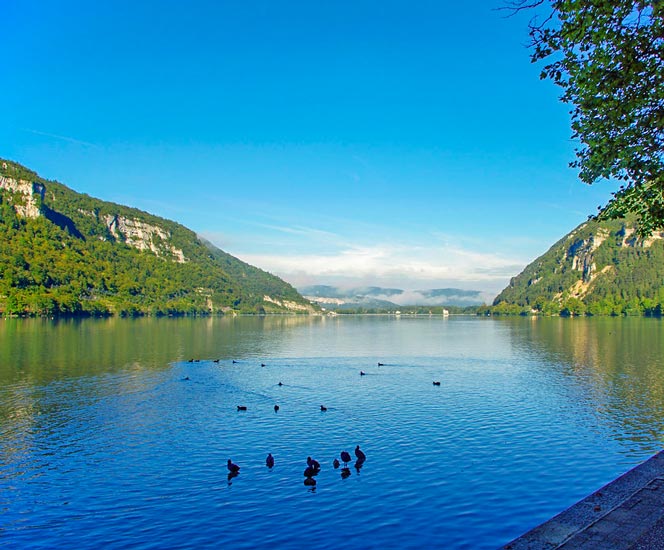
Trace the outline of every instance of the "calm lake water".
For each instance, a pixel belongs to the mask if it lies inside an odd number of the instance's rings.
[[[496,548],[557,513],[661,449],[664,433],[664,324],[656,319],[497,319],[464,317],[239,318],[54,321],[36,320],[0,320],[0,546],[11,548],[473,548]],[[361,469],[333,469],[333,459],[359,444],[368,457]],[[315,487],[303,484],[307,455],[323,464]],[[240,475],[228,480],[227,459],[241,465]],[[277,462],[271,470],[264,465],[269,451]]]

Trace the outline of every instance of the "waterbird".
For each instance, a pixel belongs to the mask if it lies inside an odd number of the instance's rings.
[[[263,363],[261,363],[261,367],[265,367],[266,365]]]
[[[275,404],[274,407],[274,409],[275,413],[279,411],[280,408],[279,405]]]
[[[380,366],[384,366],[384,363],[378,362],[377,364],[380,368]]]
[[[229,471],[231,474],[235,474],[239,473],[240,467],[232,462],[229,458],[227,462],[227,467]]]
[[[235,360],[232,360],[232,364],[235,364],[239,362]]]
[[[349,453],[346,451],[342,451],[340,454],[341,461],[344,463],[344,467],[347,467],[347,463],[351,461],[351,457]]]
[[[363,376],[366,374],[364,371],[360,371],[360,375]]]
[[[218,363],[221,361],[218,359],[214,359],[213,361],[214,363]]]
[[[283,383],[280,381],[279,380],[278,386],[283,386]]]
[[[439,381],[433,381],[433,385],[436,386],[440,386],[441,384],[441,382]]]
[[[246,411],[247,409],[247,407],[246,406],[238,405],[237,408],[238,411]]]
[[[322,405],[320,405],[320,409],[323,413],[324,412],[328,410],[326,406]]]
[[[266,465],[268,468],[272,468],[274,465],[274,457],[269,453],[266,459]]]
[[[364,452],[360,449],[359,445],[357,445],[354,452],[357,459],[362,462],[366,460],[366,456]]]
[[[309,456],[308,458],[307,456],[307,465],[315,470],[320,470],[320,463],[314,459]]]
[[[336,457],[333,462],[333,466],[336,470],[340,465],[340,463],[338,459]]]
[[[188,376],[182,379],[184,381],[189,381],[190,379]]]

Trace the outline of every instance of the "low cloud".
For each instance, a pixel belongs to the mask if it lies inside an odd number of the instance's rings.
[[[499,254],[479,252],[446,243],[442,245],[414,246],[383,244],[372,246],[354,245],[331,253],[305,254],[238,254],[241,259],[280,276],[295,286],[302,286],[314,284],[328,284],[341,287],[373,286],[392,287],[407,289],[456,288],[478,290],[494,296],[508,283],[509,279],[521,271],[527,262],[518,258],[504,257]],[[395,302],[395,296],[385,298]],[[399,303],[403,303],[403,297],[399,297]]]

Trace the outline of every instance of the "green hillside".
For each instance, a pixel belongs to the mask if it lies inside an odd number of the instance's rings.
[[[633,220],[628,219],[601,222],[590,221],[581,225],[555,244],[544,254],[529,265],[498,295],[488,313],[497,314],[537,313],[571,315],[662,315],[664,303],[664,233],[656,233],[644,240],[637,236]]]
[[[103,201],[76,192],[58,182],[46,180],[19,164],[0,158],[0,312],[5,315],[166,315],[232,312],[311,312],[315,309],[289,285],[275,276],[242,262],[199,238],[194,232],[179,224],[136,209]]]

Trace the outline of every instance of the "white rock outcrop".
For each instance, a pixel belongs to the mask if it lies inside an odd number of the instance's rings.
[[[173,256],[178,263],[185,263],[186,259],[182,250],[173,246],[168,242],[172,235],[159,226],[149,224],[135,219],[127,218],[117,215],[105,215],[104,220],[110,232],[118,239],[123,239],[126,244],[140,250],[148,250],[159,256],[163,256],[165,252]]]
[[[20,200],[11,202],[18,216],[29,218],[38,218],[41,214],[40,209],[40,205],[44,198],[45,188],[43,184],[35,183],[25,180],[18,180],[0,175],[0,188],[22,196]]]

